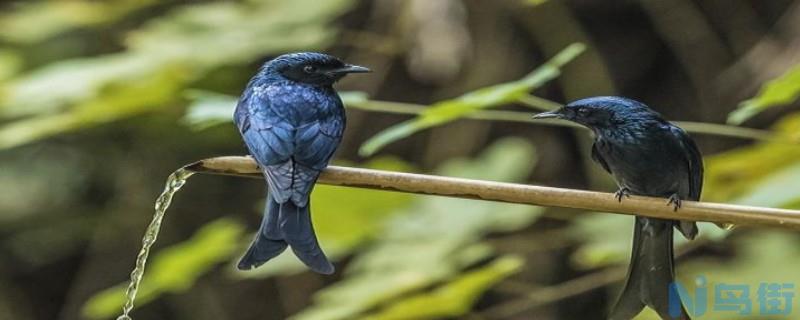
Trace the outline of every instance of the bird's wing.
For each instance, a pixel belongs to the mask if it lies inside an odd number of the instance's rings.
[[[297,162],[304,165],[317,170],[321,170],[325,168],[341,140],[343,126],[330,123],[339,121],[329,119],[325,119],[310,123],[298,129],[295,139],[295,144],[297,147],[295,158]]]
[[[281,203],[291,199],[297,206],[304,206],[308,201],[308,197],[321,170],[326,167],[341,139],[344,128],[344,117],[340,100],[336,99],[315,99],[305,102],[310,105],[294,105],[282,100],[287,94],[275,93],[281,96],[271,99],[270,95],[264,94],[267,90],[257,90],[250,94],[246,94],[239,103],[235,117],[237,125],[251,153],[262,168],[268,181],[275,200]],[[303,120],[299,114],[288,111],[291,107],[306,112],[305,118],[313,121]],[[296,117],[299,119],[287,119],[287,117]]]
[[[603,168],[603,169],[609,173],[611,173],[611,171],[606,161],[602,157],[600,153],[597,149],[598,147],[596,143],[592,145],[591,152],[591,156],[594,161],[600,164]]]
[[[344,117],[338,113],[323,112],[320,116],[318,120],[308,123],[298,128],[294,141],[296,149],[293,159],[295,160],[298,173],[293,186],[295,190],[293,199],[295,203],[302,204],[307,202],[307,197],[316,181],[319,172],[327,166],[341,140],[344,128]],[[340,104],[338,107],[334,105],[330,107],[341,109]]]
[[[677,139],[680,144],[685,156],[687,162],[689,175],[689,195],[691,199],[696,201],[699,200],[702,191],[703,181],[703,173],[704,169],[701,155],[695,143],[685,131],[675,126],[671,126],[671,132]]]
[[[269,190],[273,195],[274,199],[279,202],[284,202],[291,197],[291,187],[293,182],[294,168],[291,160],[295,150],[295,129],[293,124],[277,113],[267,96],[256,90],[248,90],[239,102],[234,118],[237,126],[249,151],[264,172],[269,184]]]

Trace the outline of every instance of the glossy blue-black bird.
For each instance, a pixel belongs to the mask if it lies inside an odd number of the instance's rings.
[[[345,113],[342,102],[331,85],[349,73],[369,72],[368,68],[347,64],[332,56],[318,53],[294,53],[280,56],[264,64],[248,84],[238,103],[234,115],[234,121],[250,153],[258,164],[268,183],[268,193],[264,216],[259,230],[252,244],[238,264],[238,269],[251,269],[259,266],[281,253],[289,246],[300,260],[317,273],[329,274],[334,272],[334,268],[319,246],[311,221],[309,196],[320,173],[327,165],[342,138],[345,127]]]
[[[559,110],[537,114],[534,118],[556,118],[572,121],[589,128],[594,134],[594,141],[591,152],[592,158],[614,177],[619,187],[616,196],[619,201],[629,194],[669,198],[667,205],[673,205],[676,211],[680,206],[683,199],[699,201],[703,180],[703,166],[702,157],[695,144],[686,132],[663,118],[644,104],[630,99],[618,97],[593,97],[572,102]],[[667,220],[636,216],[632,254],[627,279],[620,297],[608,317],[613,320],[633,319],[647,305],[665,319],[690,319],[680,303],[670,301],[669,286],[674,280],[673,241],[673,226],[689,239],[693,239],[697,233],[695,222]]]

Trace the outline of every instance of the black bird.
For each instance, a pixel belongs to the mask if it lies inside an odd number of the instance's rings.
[[[619,187],[615,197],[620,201],[629,194],[669,198],[667,205],[673,205],[676,211],[681,205],[681,200],[699,200],[703,181],[703,168],[702,157],[694,142],[684,130],[668,122],[644,104],[630,99],[618,97],[593,97],[573,102],[558,110],[534,115],[536,119],[553,118],[568,120],[590,128],[594,134],[594,142],[591,152],[592,158],[614,177]],[[647,305],[665,319],[690,319],[682,305],[679,313],[674,310],[671,316],[669,310],[669,286],[674,280],[673,241],[673,227],[677,228],[687,239],[693,239],[698,233],[695,222],[658,219],[636,216],[632,254],[627,278],[623,291],[608,318],[615,320],[632,319]]]
[[[265,212],[260,228],[251,246],[237,265],[239,269],[251,269],[259,266],[281,253],[289,245],[297,257],[310,268],[318,273],[329,274],[334,273],[334,268],[319,246],[311,222],[309,197],[320,172],[325,168],[341,140],[345,125],[345,114],[341,100],[331,85],[349,73],[370,72],[367,68],[346,64],[333,56],[308,52],[283,55],[265,63],[248,84],[238,103],[234,115],[234,120],[250,153],[255,159],[268,182],[268,193]]]

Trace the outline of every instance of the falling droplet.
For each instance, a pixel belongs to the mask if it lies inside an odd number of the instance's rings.
[[[723,223],[722,226],[723,229],[729,231],[730,231],[736,228],[736,225],[731,223]]]
[[[144,274],[146,262],[149,255],[150,249],[155,242],[159,232],[164,215],[170,204],[175,193],[185,184],[187,179],[195,173],[182,168],[174,172],[168,177],[164,190],[155,202],[155,212],[153,217],[145,232],[142,242],[142,246],[137,256],[135,266],[130,275],[130,282],[126,290],[126,299],[123,308],[123,314],[115,318],[118,320],[133,320],[129,315],[134,306],[134,301],[138,292],[139,286]]]

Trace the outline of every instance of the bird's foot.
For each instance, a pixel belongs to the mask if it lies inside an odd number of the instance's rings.
[[[252,155],[248,154],[244,156],[253,159],[256,164],[255,164],[257,172],[258,171],[262,171],[262,168],[260,164],[258,164],[258,163]]]
[[[623,197],[630,198],[630,189],[629,189],[625,187],[622,187],[614,193],[615,197],[618,201],[619,202],[621,202]]]
[[[667,206],[672,205],[674,206],[674,210],[672,211],[677,211],[681,206],[682,205],[682,201],[680,197],[676,192],[675,194],[673,194],[668,198],[669,200],[667,204]]]

